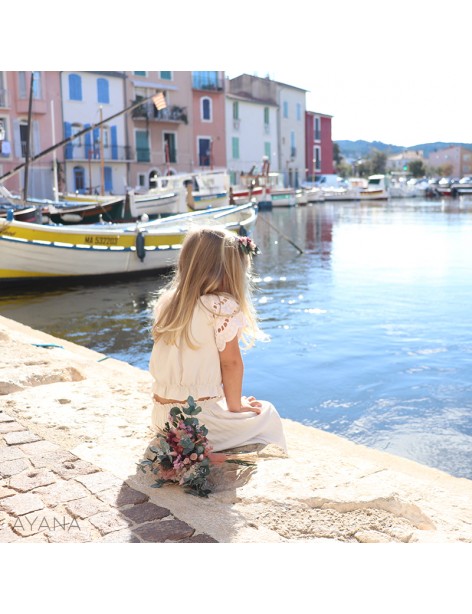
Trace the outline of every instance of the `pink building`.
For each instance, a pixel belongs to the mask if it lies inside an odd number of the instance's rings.
[[[0,182],[11,192],[23,196],[26,178],[28,196],[39,198],[55,198],[54,189],[61,189],[55,180],[60,181],[60,172],[64,154],[62,149],[56,150],[25,166],[28,149],[28,121],[31,81],[33,77],[31,117],[31,133],[29,143],[29,154],[30,158],[47,149],[62,139],[60,72],[54,71],[0,71]],[[23,166],[15,174],[5,177],[19,166]],[[55,166],[57,173],[53,172]]]
[[[193,146],[194,164],[194,169],[226,168],[227,163],[226,154],[225,111],[225,91],[224,86],[225,82],[224,71],[197,71],[192,73],[193,103],[193,126],[194,142]]]
[[[429,169],[432,174],[438,174],[441,170],[449,176],[461,178],[468,175],[472,175],[472,151],[461,146],[452,146],[432,152],[431,152],[426,162]]]
[[[128,114],[128,138],[132,153],[129,171],[129,186],[146,189],[153,186],[153,177],[173,173],[188,172],[192,170],[194,163],[193,154],[193,120],[191,71],[134,71],[126,73],[127,104],[146,98],[161,92],[165,97],[166,108],[158,110],[151,100]]]
[[[314,181],[317,176],[324,174],[332,174],[335,172],[333,158],[333,147],[331,127],[332,116],[310,111],[307,111],[305,117],[306,158],[306,175],[308,181]]]

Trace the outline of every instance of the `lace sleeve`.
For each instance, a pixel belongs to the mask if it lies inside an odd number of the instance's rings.
[[[246,318],[240,309],[239,305],[234,299],[225,296],[207,295],[204,299],[205,304],[212,314],[217,349],[221,352],[225,349],[227,343],[236,337],[240,338],[243,329],[247,324]]]

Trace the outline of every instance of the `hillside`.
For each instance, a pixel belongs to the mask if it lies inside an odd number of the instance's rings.
[[[452,146],[461,146],[466,148],[472,150],[472,143],[451,143],[440,142],[421,144],[408,147],[384,143],[379,141],[375,141],[371,142],[363,140],[349,141],[351,140],[337,140],[336,142],[339,146],[342,155],[347,159],[359,159],[367,156],[375,150],[384,152],[388,155],[393,155],[404,151],[417,150],[423,151],[423,156],[428,157],[434,151],[446,148]]]

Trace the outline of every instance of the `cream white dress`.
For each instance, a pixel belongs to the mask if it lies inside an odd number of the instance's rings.
[[[166,344],[162,339],[154,343],[149,365],[150,372],[153,378],[152,392],[162,398],[183,400],[191,396],[195,399],[211,397],[207,400],[197,402],[203,411],[196,416],[208,429],[208,439],[215,452],[255,443],[274,444],[286,451],[286,442],[280,417],[274,406],[269,401],[260,401],[262,405],[260,414],[249,412],[235,413],[228,410],[223,390],[219,352],[225,349],[226,343],[241,335],[246,320],[236,301],[231,297],[224,295],[202,295],[196,305],[191,323],[190,335],[197,349],[193,349],[183,342],[179,346]],[[152,416],[152,427],[159,430],[163,428],[168,420],[169,410],[178,404],[162,404],[154,401]],[[157,320],[165,300],[171,300],[168,294],[157,302],[155,316]]]

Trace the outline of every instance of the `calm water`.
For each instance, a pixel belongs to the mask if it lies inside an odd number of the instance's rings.
[[[472,200],[429,201],[401,199],[382,204],[336,203],[260,212],[254,236],[263,253],[254,262],[257,279],[256,302],[263,329],[271,338],[245,353],[245,393],[273,401],[281,415],[343,436],[360,443],[406,457],[462,477],[472,478],[472,312]],[[13,292],[0,298],[0,314],[147,369],[151,346],[149,330],[155,292],[167,279],[156,275],[144,279],[98,286],[77,286],[42,292]],[[268,223],[274,225],[304,251],[302,255]]]

